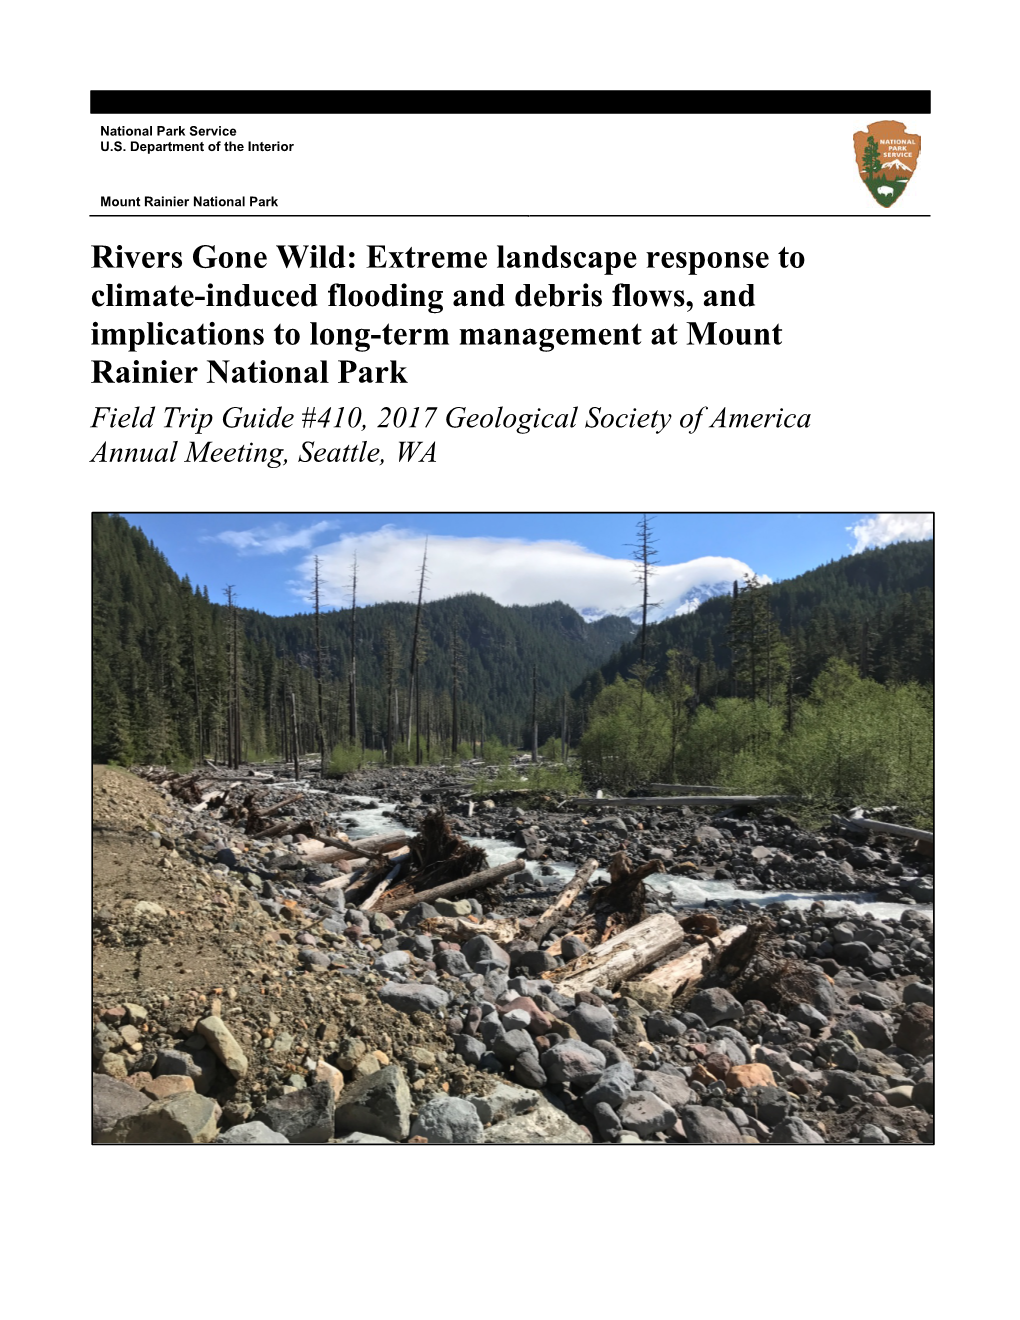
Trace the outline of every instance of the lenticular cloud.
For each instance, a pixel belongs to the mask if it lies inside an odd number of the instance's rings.
[[[570,541],[529,541],[507,538],[432,536],[428,542],[429,599],[479,592],[505,605],[564,601],[591,619],[610,613],[631,613],[641,600],[632,559],[603,556]],[[323,603],[336,608],[348,604],[352,559],[358,557],[358,600],[365,603],[393,600],[406,601],[414,597],[425,541],[424,534],[390,526],[368,533],[345,536],[318,549]],[[752,571],[748,565],[734,558],[709,556],[682,563],[656,565],[652,583],[652,598],[660,603],[653,616],[659,619],[692,608],[696,601],[730,588],[733,581]],[[312,558],[302,563],[303,582],[293,584],[296,594],[307,600]]]
[[[882,513],[860,521],[847,529],[855,535],[854,553],[860,553],[867,549],[881,547],[900,541],[916,541],[930,539],[933,535],[933,513]]]

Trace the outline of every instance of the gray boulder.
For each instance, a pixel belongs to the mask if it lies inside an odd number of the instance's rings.
[[[576,1030],[582,1041],[591,1045],[600,1038],[611,1039],[615,1029],[615,1021],[612,1013],[604,1007],[582,1002],[575,1007],[566,1020]]]
[[[852,1032],[866,1047],[883,1050],[892,1043],[891,1023],[889,1019],[884,1015],[862,1007],[855,1007],[839,1020],[839,1029]]]
[[[534,1109],[540,1100],[533,1091],[506,1084],[497,1084],[487,1096],[467,1096],[467,1100],[473,1105],[483,1125],[490,1124]]]
[[[837,1069],[826,1072],[824,1082],[824,1093],[836,1099],[863,1098],[877,1089],[877,1082],[874,1077],[869,1081],[866,1075],[859,1072],[850,1072]]]
[[[741,1144],[742,1140],[738,1127],[721,1111],[710,1107],[690,1106],[682,1110],[680,1117],[684,1132],[689,1142],[693,1144]]]
[[[642,1140],[661,1131],[666,1131],[673,1127],[677,1120],[677,1112],[652,1092],[633,1092],[620,1106],[617,1112],[622,1127],[626,1130],[635,1132]]]
[[[335,1111],[335,1130],[338,1135],[357,1132],[384,1137],[391,1141],[405,1141],[410,1131],[411,1095],[404,1073],[398,1065],[390,1064],[378,1072],[359,1079],[344,1088]]]
[[[496,1123],[485,1132],[484,1144],[592,1144],[592,1135],[587,1129],[575,1123],[543,1096],[535,1092],[536,1104],[528,1112],[516,1115]]]
[[[233,1127],[217,1136],[211,1144],[290,1144],[287,1137],[280,1132],[273,1130],[261,1121],[254,1120]]]
[[[322,1081],[266,1102],[254,1116],[254,1120],[285,1136],[291,1144],[307,1144],[327,1141],[334,1133],[335,1100],[332,1082]]]
[[[216,1114],[218,1109],[213,1100],[194,1091],[177,1093],[164,1101],[151,1104],[138,1113],[124,1117],[103,1135],[103,1141],[112,1144],[209,1144],[217,1134]]]
[[[476,1109],[468,1100],[451,1097],[443,1093],[438,1093],[430,1098],[420,1111],[411,1128],[411,1137],[424,1137],[432,1145],[479,1144],[483,1138],[483,1127]]]
[[[744,1016],[743,1005],[728,991],[719,987],[699,990],[687,1004],[687,1010],[699,1016],[710,1027],[719,1022],[738,1019]]]
[[[469,965],[474,969],[480,962],[490,962],[508,970],[510,966],[510,955],[498,945],[488,936],[480,934],[469,939],[462,947],[462,952]]]
[[[450,996],[438,987],[424,984],[400,983],[388,983],[379,987],[378,992],[380,1001],[408,1014],[418,1011],[423,1011],[436,1015],[448,1006]]]
[[[141,1112],[151,1103],[149,1098],[127,1083],[101,1074],[93,1074],[92,1085],[92,1127],[94,1140],[102,1140],[102,1135],[112,1129],[118,1121]]]
[[[580,1041],[571,1040],[554,1046],[543,1052],[540,1058],[541,1065],[550,1081],[568,1086],[580,1093],[594,1084],[606,1067],[606,1057],[598,1050]]]
[[[656,1071],[638,1073],[634,1089],[638,1091],[649,1091],[679,1112],[694,1101],[694,1094],[683,1075]]]
[[[629,1062],[613,1064],[606,1068],[596,1082],[584,1095],[584,1105],[592,1115],[599,1104],[605,1103],[615,1110],[619,1108],[635,1088],[635,1073]]]
[[[770,1138],[770,1144],[826,1144],[823,1137],[798,1116],[790,1116],[778,1124],[774,1128]]]

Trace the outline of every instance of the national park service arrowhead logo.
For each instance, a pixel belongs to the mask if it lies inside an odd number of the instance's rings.
[[[879,204],[887,209],[900,197],[914,176],[921,148],[921,138],[915,133],[908,133],[903,122],[889,120],[869,124],[866,132],[854,133],[855,152],[860,177]]]

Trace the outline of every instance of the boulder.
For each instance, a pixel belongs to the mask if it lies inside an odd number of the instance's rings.
[[[248,1068],[248,1061],[240,1046],[220,1016],[209,1016],[198,1022],[196,1030],[207,1042],[214,1055],[227,1069],[236,1081],[246,1075]]]
[[[619,1107],[617,1111],[621,1125],[626,1130],[636,1132],[643,1140],[661,1131],[666,1131],[676,1126],[677,1114],[675,1110],[654,1093],[647,1091],[636,1092],[631,1094]]]
[[[449,995],[436,986],[424,984],[400,983],[388,983],[379,987],[378,994],[380,1001],[402,1012],[410,1014],[420,1010],[436,1015],[445,1009],[449,1002]]]
[[[191,1091],[172,1096],[167,1100],[150,1104],[141,1112],[121,1119],[105,1135],[104,1140],[111,1144],[207,1144],[217,1136],[217,1105],[210,1098]]]
[[[542,1053],[540,1063],[550,1081],[569,1086],[577,1092],[582,1092],[595,1083],[606,1067],[606,1058],[600,1051],[580,1041],[570,1040],[554,1046]]]
[[[719,1022],[740,1019],[744,1013],[743,1005],[728,991],[719,987],[699,990],[686,1005],[688,1011],[698,1015],[710,1027]]]
[[[569,1024],[575,1028],[580,1039],[590,1045],[599,1039],[611,1039],[615,1030],[615,1021],[612,1013],[602,1005],[597,1006],[581,1001],[566,1018]]]
[[[851,1032],[866,1047],[883,1050],[893,1042],[888,1018],[884,1015],[862,1007],[855,1007],[841,1018],[839,1024],[841,1030]]]
[[[484,1144],[591,1144],[592,1138],[590,1131],[571,1120],[542,1095],[535,1093],[537,1103],[528,1111],[496,1123],[485,1133]]]
[[[635,1090],[652,1092],[679,1113],[686,1106],[691,1104],[695,1097],[685,1077],[678,1073],[668,1073],[659,1070],[648,1072],[638,1072]]]
[[[897,1045],[920,1060],[934,1052],[934,1011],[931,1005],[921,1002],[913,1002],[908,1006],[903,1014],[896,1032],[895,1041]]]
[[[462,947],[462,952],[469,965],[474,969],[480,962],[495,963],[507,970],[510,966],[510,955],[486,935],[481,934],[472,937]]]
[[[481,1144],[483,1137],[483,1126],[477,1111],[473,1104],[466,1099],[455,1098],[440,1092],[429,1099],[420,1111],[411,1128],[411,1137],[423,1137],[432,1145]]]
[[[619,1108],[635,1088],[635,1073],[629,1062],[613,1064],[606,1068],[593,1086],[584,1094],[584,1105],[593,1115],[598,1104],[605,1103],[615,1110]]]
[[[688,1141],[693,1144],[743,1144],[739,1128],[721,1111],[710,1107],[688,1106],[681,1111],[680,1121]]]
[[[770,1067],[763,1063],[751,1063],[737,1065],[730,1068],[723,1078],[728,1089],[732,1090],[742,1087],[748,1088],[760,1085],[771,1086],[775,1085],[775,1079]]]
[[[273,1130],[261,1121],[256,1120],[237,1125],[218,1135],[211,1144],[289,1144],[287,1137],[280,1132]]]
[[[823,1137],[798,1116],[789,1116],[774,1127],[770,1140],[770,1144],[826,1144]]]
[[[392,1064],[369,1076],[360,1078],[346,1087],[335,1109],[335,1130],[338,1135],[357,1132],[383,1137],[391,1141],[403,1141],[408,1137],[410,1130],[411,1094],[404,1073],[398,1065]]]
[[[307,1144],[328,1141],[334,1132],[334,1118],[335,1102],[333,1085],[328,1081],[322,1081],[266,1102],[254,1116],[255,1120],[284,1135],[291,1144]]]
[[[534,1109],[540,1100],[533,1091],[516,1086],[500,1083],[486,1097],[472,1095],[465,1098],[474,1106],[482,1124],[487,1125]]]
[[[101,1074],[93,1074],[92,1091],[92,1119],[93,1137],[98,1140],[118,1122],[141,1112],[149,1106],[151,1099],[127,1083]]]

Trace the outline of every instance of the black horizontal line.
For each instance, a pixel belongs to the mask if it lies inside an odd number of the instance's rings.
[[[833,213],[486,213],[296,213],[263,212],[235,213],[219,210],[210,212],[184,213],[170,211],[136,213],[117,211],[90,213],[89,218],[264,218],[269,219],[292,218],[341,218],[348,219],[389,218],[416,219],[420,218],[573,219],[609,218],[615,219],[652,218],[659,219],[692,218],[878,218],[883,212]],[[896,213],[902,217],[931,218],[930,213]]]
[[[637,115],[660,114],[852,114],[866,119],[931,113],[931,90],[708,90],[672,89],[650,90],[364,90],[93,90],[90,94],[90,113],[112,115],[135,114],[229,115],[271,114],[424,114]]]

